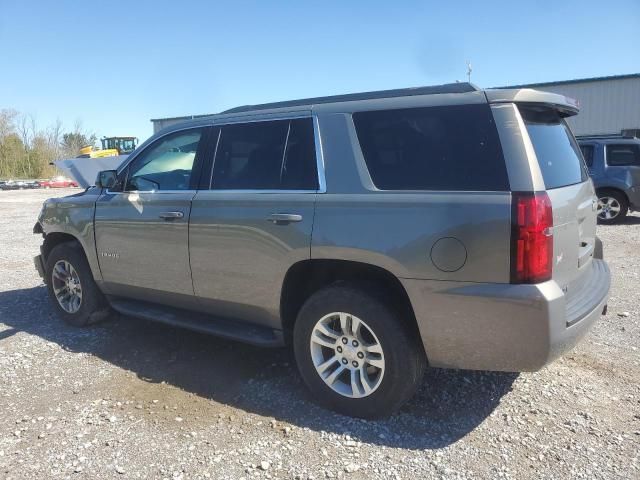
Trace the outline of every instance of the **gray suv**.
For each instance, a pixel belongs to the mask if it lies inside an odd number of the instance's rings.
[[[597,192],[598,200],[598,220],[604,224],[613,224],[623,222],[629,210],[640,210],[640,138],[626,138],[621,136],[580,137],[578,141]]]
[[[574,345],[606,308],[610,276],[596,232],[596,196],[579,149],[563,118],[578,113],[574,103],[563,96],[530,90],[480,90],[466,82],[449,85],[318,98],[236,108],[217,115],[172,126],[149,139],[116,170],[100,172],[94,186],[77,195],[46,201],[34,230],[45,238],[35,263],[46,283],[54,307],[67,322],[80,327],[104,318],[111,309],[129,316],[140,317],[262,346],[292,345],[301,375],[317,400],[344,414],[368,418],[390,414],[410,398],[421,381],[425,367],[518,371],[535,371]]]

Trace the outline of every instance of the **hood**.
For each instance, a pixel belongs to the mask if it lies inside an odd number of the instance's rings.
[[[95,181],[99,172],[105,170],[116,170],[124,161],[129,155],[122,155],[118,156],[97,158],[75,158],[58,160],[54,162],[55,166],[63,171],[77,182],[81,187],[86,188],[95,185]]]

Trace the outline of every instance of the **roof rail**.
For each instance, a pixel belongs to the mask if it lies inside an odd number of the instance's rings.
[[[428,86],[357,93],[318,97],[253,105],[240,106],[221,112],[223,114],[248,112],[250,111],[309,105],[352,101],[374,99],[437,94],[464,93],[479,91],[480,89],[471,83],[465,82],[452,83],[434,86]]]
[[[575,137],[578,139],[585,139],[590,138],[588,139],[595,138],[623,138],[623,134],[590,134],[586,135],[576,135]]]
[[[635,130],[631,131],[625,131],[621,133],[615,134],[603,134],[581,135],[576,135],[576,139],[632,139],[639,138],[638,136],[639,130]]]

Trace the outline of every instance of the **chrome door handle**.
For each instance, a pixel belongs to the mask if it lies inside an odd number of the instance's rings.
[[[180,219],[184,217],[184,213],[180,211],[172,211],[168,212],[164,212],[159,214],[159,218],[161,218],[167,220]]]
[[[297,214],[280,213],[276,213],[271,215],[266,219],[269,221],[276,224],[287,224],[293,222],[298,222],[302,221],[302,216]]]

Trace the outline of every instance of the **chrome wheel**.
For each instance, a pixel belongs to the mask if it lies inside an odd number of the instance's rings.
[[[79,276],[74,267],[67,260],[59,260],[54,266],[52,272],[52,279],[51,277],[53,291],[58,302],[62,309],[68,313],[72,314],[78,312],[82,303],[82,288]]]
[[[361,398],[372,394],[380,385],[384,375],[385,365],[384,355],[381,344],[372,329],[360,319],[348,313],[342,312],[335,312],[324,316],[316,324],[311,334],[310,345],[312,361],[318,374],[333,391],[350,398]]]
[[[615,218],[619,215],[621,210],[621,206],[619,202],[616,198],[609,196],[598,198],[598,206],[597,210],[599,218],[603,220],[611,220]]]

